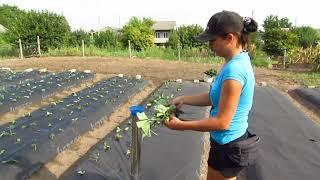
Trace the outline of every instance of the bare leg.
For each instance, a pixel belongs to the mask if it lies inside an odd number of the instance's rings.
[[[209,166],[208,167],[207,180],[236,180],[236,177],[229,178],[225,178],[220,172],[214,169]]]

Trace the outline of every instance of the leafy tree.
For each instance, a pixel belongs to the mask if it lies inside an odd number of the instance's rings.
[[[63,15],[59,15],[48,11],[33,11],[35,10],[27,11],[20,11],[15,7],[6,6],[2,6],[2,11],[6,12],[6,15],[2,15],[1,18],[4,18],[0,21],[5,23],[7,30],[6,35],[6,41],[12,44],[16,45],[19,38],[22,40],[23,46],[30,48],[31,47],[36,47],[37,36],[39,36],[41,41],[41,46],[42,50],[46,51],[49,47],[54,48],[60,47],[66,44],[70,33],[70,27],[68,23]],[[18,12],[12,18],[12,12]]]
[[[69,39],[69,42],[68,42],[70,46],[82,46],[82,41],[83,39],[86,45],[90,44],[91,40],[90,34],[88,32],[84,32],[86,31],[79,29],[81,30],[78,30],[71,32]]]
[[[309,26],[304,26],[300,27],[297,27],[292,29],[292,32],[298,36],[299,46],[303,47],[304,48],[310,47],[312,46],[316,46],[318,41],[320,40],[320,36],[317,30]]]
[[[121,46],[121,44],[119,40],[120,36],[117,33],[110,29],[103,31],[98,34],[100,35],[95,35],[94,40],[95,47],[96,46],[102,48],[116,48]]]
[[[17,16],[22,13],[22,14],[26,12],[19,9],[15,6],[11,6],[4,4],[0,6],[0,24],[7,28],[13,23],[17,20]]]
[[[285,18],[280,18],[277,16],[270,15],[265,19],[263,24],[264,30],[264,32],[262,36],[262,39],[264,43],[263,48],[266,53],[270,55],[281,56],[283,55],[285,50],[289,50],[297,46],[298,42],[298,38],[295,34],[288,30],[282,29],[285,28],[290,28],[292,27],[292,23],[290,22],[288,18],[284,17]]]
[[[264,51],[265,51],[270,55],[280,56],[284,55],[284,50],[288,51],[296,46],[298,41],[298,37],[296,35],[289,31],[285,31],[277,28],[273,28],[275,29],[271,29],[265,32],[262,37],[264,40]]]
[[[279,18],[278,16],[270,15],[264,20],[264,22],[262,26],[263,26],[265,31],[270,30],[268,29],[279,28],[290,28],[292,27],[292,23],[290,22],[288,18],[284,17],[285,18]]]
[[[200,34],[204,31],[202,27],[198,25],[194,25],[194,24],[192,25],[184,25],[180,26],[177,30],[172,33],[169,39],[168,45],[172,48],[175,49],[177,48],[178,38],[180,41],[181,48],[195,48],[202,47],[206,46],[206,44],[195,41],[194,37]]]
[[[123,27],[122,31],[123,35],[123,39],[122,40],[124,45],[128,46],[128,40],[130,40],[133,49],[140,51],[148,48],[154,46],[154,31],[152,28],[153,23],[154,25],[154,21],[150,18],[143,18],[141,21],[138,17],[134,17],[130,19],[130,21]]]
[[[179,38],[178,32],[175,30],[173,30],[170,35],[168,43],[167,42],[166,46],[171,48],[173,49],[177,49],[178,48]]]

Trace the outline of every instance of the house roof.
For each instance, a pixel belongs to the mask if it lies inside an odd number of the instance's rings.
[[[176,22],[174,21],[156,21],[154,25],[152,27],[153,30],[174,30],[174,29],[176,26]]]

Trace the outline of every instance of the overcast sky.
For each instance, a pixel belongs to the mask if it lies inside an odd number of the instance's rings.
[[[46,9],[64,15],[69,23],[72,29],[96,30],[107,26],[116,27],[123,26],[132,16],[143,17],[150,17],[155,20],[171,20],[176,21],[177,25],[188,24],[198,24],[205,28],[208,19],[215,13],[224,10],[228,10],[237,12],[242,16],[252,16],[252,11],[254,19],[258,21],[260,27],[265,17],[271,14],[281,17],[288,17],[292,23],[298,26],[307,25],[320,29],[320,8],[319,3],[315,0],[292,1],[284,0],[219,0],[131,0],[0,0],[0,4],[15,5],[22,9],[30,9],[41,10]]]

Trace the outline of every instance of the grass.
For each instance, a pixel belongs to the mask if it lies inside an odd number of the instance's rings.
[[[1,44],[0,42],[0,59],[6,59],[14,57],[19,57],[18,51],[10,45],[6,44]]]
[[[282,76],[285,78],[298,81],[301,84],[305,86],[313,86],[320,87],[320,72],[300,72],[288,71],[284,71],[281,73],[281,77]]]
[[[143,51],[133,51],[131,56],[146,59],[152,58],[166,60],[178,60],[178,54],[177,50],[167,48],[163,48],[165,49],[153,47],[155,48],[150,48]],[[189,62],[206,63],[211,63],[215,64],[224,62],[222,58],[212,56],[212,55],[207,56],[197,54],[198,52],[194,50],[181,50],[181,61]],[[113,57],[129,57],[129,51],[126,49],[103,49],[91,46],[85,48],[85,56],[90,56]],[[44,53],[43,56],[82,56],[82,47],[64,47],[57,49],[49,49],[48,52]]]

